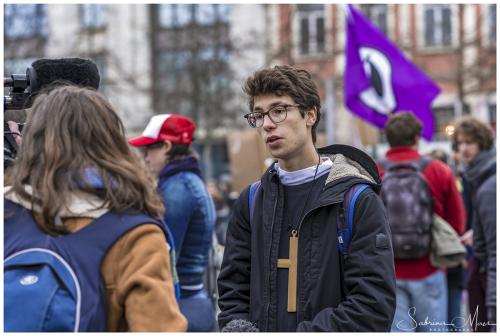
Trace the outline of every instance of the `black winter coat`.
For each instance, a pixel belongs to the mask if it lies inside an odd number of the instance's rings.
[[[312,210],[303,217],[299,226],[299,236],[297,298],[298,331],[389,331],[395,311],[395,273],[390,230],[383,203],[377,194],[380,188],[380,179],[374,162],[369,156],[353,147],[342,145],[333,145],[319,150],[322,156],[328,155],[334,163],[323,189]],[[260,331],[276,331],[277,285],[277,271],[278,245],[281,227],[280,210],[283,206],[283,195],[277,174],[273,164],[262,177],[262,189],[257,193],[252,228],[249,222],[248,189],[244,190],[235,204],[228,229],[224,257],[218,281],[219,293],[219,324],[221,328],[234,319],[248,320],[256,324]],[[338,251],[336,223],[345,192],[355,183],[369,183],[372,187],[365,190],[357,200],[351,241],[348,253],[344,261]]]

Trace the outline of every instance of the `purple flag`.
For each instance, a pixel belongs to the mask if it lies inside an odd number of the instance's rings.
[[[411,111],[424,125],[422,136],[428,140],[432,139],[434,127],[434,120],[431,105],[433,99],[439,94],[440,90],[437,85],[404,56],[402,52],[376,27],[352,5],[348,5],[347,25],[346,66],[344,77],[344,95],[345,103],[351,112],[379,128],[383,128],[390,114],[405,111]]]

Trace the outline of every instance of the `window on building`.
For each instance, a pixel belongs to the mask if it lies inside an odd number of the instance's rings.
[[[200,4],[195,6],[195,13],[196,22],[201,25],[213,25],[219,22],[229,22],[230,7],[229,5],[221,4]]]
[[[168,28],[179,27],[187,25],[193,21],[193,5],[187,4],[159,4],[158,7],[158,14],[159,24],[161,27]]]
[[[425,45],[427,47],[431,47],[450,46],[452,43],[452,33],[451,10],[451,5],[433,5],[424,5],[424,17]]]
[[[217,20],[217,12],[216,5],[212,4],[198,4],[200,5],[195,5],[195,14],[196,22],[202,25],[213,25]]]
[[[22,39],[35,37],[39,36],[44,37],[48,35],[47,22],[47,5],[41,4],[4,4],[4,33],[6,39]]]
[[[79,4],[80,18],[80,23],[83,28],[88,28],[92,29],[103,28],[107,25],[107,9],[106,5],[96,4]]]
[[[230,5],[222,4],[197,4],[193,5],[175,4],[164,4],[158,6],[159,23],[161,27],[167,28],[182,27],[194,22],[200,25],[209,26],[221,22],[226,23],[229,21]]]
[[[388,5],[384,4],[364,4],[360,6],[363,11],[372,22],[386,35],[388,34]]]
[[[231,5],[227,4],[218,4],[217,7],[218,14],[218,18],[220,22],[228,23],[230,18],[231,9]]]
[[[490,44],[491,45],[496,45],[496,23],[497,25],[496,18],[496,4],[493,4],[488,6],[488,36]]]
[[[304,55],[321,53],[325,51],[325,6],[322,4],[299,4],[297,7],[297,15],[299,23],[299,47],[300,53]]]

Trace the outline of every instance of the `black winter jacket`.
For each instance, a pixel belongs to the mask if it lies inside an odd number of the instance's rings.
[[[482,151],[469,165],[464,175],[465,181],[470,186],[472,205],[473,248],[475,257],[479,260],[487,275],[486,294],[486,304],[487,308],[496,307],[496,203],[496,148],[486,151]]]
[[[362,151],[346,145],[334,145],[318,150],[322,156],[329,156],[333,162],[333,166],[315,206],[303,217],[299,226],[299,236],[297,298],[298,331],[389,331],[395,311],[395,273],[390,230],[383,203],[377,194],[380,188],[380,179],[374,161]],[[248,320],[256,324],[260,331],[276,331],[277,288],[277,263],[283,200],[279,179],[273,164],[262,177],[262,188],[256,195],[252,228],[249,223],[248,188],[242,192],[234,207],[232,217],[228,229],[224,257],[218,281],[219,293],[219,324],[221,328],[234,319]],[[367,183],[372,186],[362,193],[356,203],[352,237],[348,253],[344,261],[338,251],[336,223],[345,192],[355,183]]]

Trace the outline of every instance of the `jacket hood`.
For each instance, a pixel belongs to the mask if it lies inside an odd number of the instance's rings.
[[[352,146],[340,144],[336,144],[318,149],[320,155],[329,157],[332,161],[333,165],[327,178],[326,182],[327,186],[328,184],[349,178],[361,179],[373,185],[380,185],[381,181],[375,161],[366,153]]]

